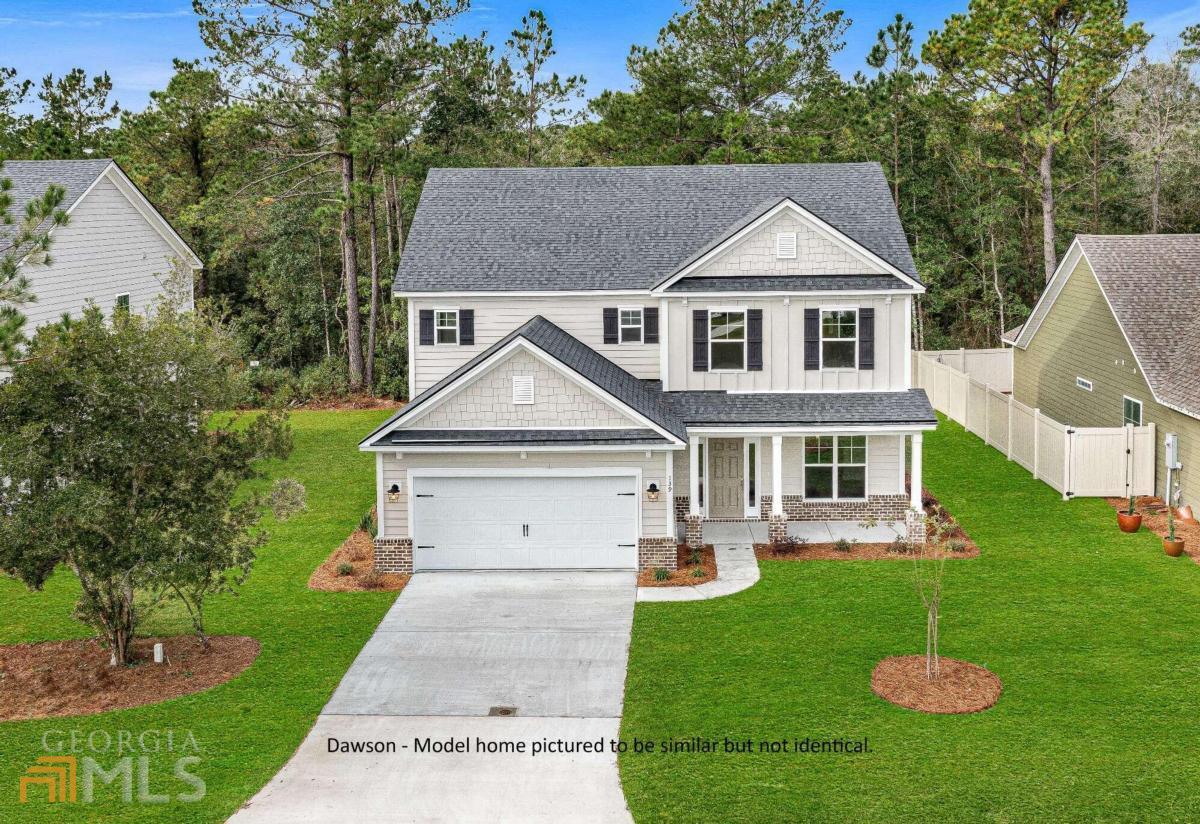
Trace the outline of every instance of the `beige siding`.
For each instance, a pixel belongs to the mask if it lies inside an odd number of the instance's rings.
[[[667,320],[670,351],[668,389],[673,390],[793,391],[857,391],[876,390],[897,391],[909,388],[905,381],[909,343],[906,337],[906,321],[909,304],[908,297],[838,296],[833,292],[826,298],[796,298],[786,302],[782,297],[756,300],[708,298],[670,299]],[[741,307],[763,309],[764,362],[762,371],[724,372],[697,372],[692,369],[692,312],[698,310]],[[872,306],[875,310],[875,365],[873,370],[805,370],[803,356],[804,309],[821,307],[859,308]]]
[[[407,470],[411,468],[458,469],[554,469],[600,467],[629,468],[642,470],[642,491],[652,482],[662,490],[666,490],[666,458],[662,451],[577,453],[557,452],[528,452],[523,460],[518,453],[404,453],[398,458],[392,452],[384,455],[384,488],[398,483],[403,491],[398,502],[384,502],[384,524],[387,537],[408,537],[408,497]],[[673,531],[668,521],[670,495],[660,494],[658,502],[648,501],[642,494],[641,535],[647,537],[671,535]]]
[[[170,275],[175,252],[110,180],[103,178],[76,206],[67,225],[54,230],[50,265],[24,266],[22,271],[30,281],[37,301],[22,308],[27,320],[27,334],[42,325],[59,320],[65,312],[78,317],[89,300],[93,301],[107,315],[112,314],[117,294],[129,293],[131,311],[140,313],[152,308],[163,292],[163,280]]]
[[[1149,388],[1086,260],[1080,260],[1026,350],[1014,349],[1014,398],[1061,422],[1080,427],[1109,427],[1122,425],[1122,397],[1128,396],[1143,402],[1143,422],[1157,425],[1156,487],[1162,494],[1166,480],[1162,437],[1170,431],[1179,434],[1183,466],[1180,477],[1184,501],[1200,503],[1200,422],[1154,402]],[[1077,376],[1093,382],[1090,393],[1076,386]]]
[[[784,212],[718,255],[690,274],[698,276],[716,276],[748,274],[795,275],[828,275],[884,273],[884,269],[849,251],[846,247],[813,228],[812,224],[792,212]],[[797,252],[795,259],[781,259],[776,256],[776,235],[782,232],[796,232]]]
[[[658,301],[647,296],[578,296],[564,295],[552,297],[480,297],[445,299],[414,298],[411,303],[415,326],[421,309],[448,308],[474,309],[475,315],[475,344],[470,346],[438,345],[421,347],[414,328],[412,394],[423,391],[536,315],[541,315],[638,378],[659,379],[660,348],[658,344],[603,344],[603,308],[608,307],[659,306]]]
[[[526,351],[517,351],[508,356],[456,394],[406,424],[404,428],[439,428],[564,427],[573,426],[627,428],[644,426],[619,412],[607,402]],[[534,380],[535,403],[528,405],[513,404],[512,385],[514,376],[532,376]]]

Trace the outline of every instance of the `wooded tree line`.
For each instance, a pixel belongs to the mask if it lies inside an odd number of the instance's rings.
[[[467,11],[467,0],[275,0],[194,0],[208,61],[176,61],[174,76],[142,112],[120,111],[107,74],[89,78],[81,69],[34,84],[14,68],[0,70],[0,153],[11,158],[115,157],[196,249],[207,266],[197,290],[206,310],[229,318],[244,359],[261,361],[260,389],[300,379],[304,395],[357,389],[405,396],[406,311],[387,296],[427,169],[436,166],[595,165],[879,161],[883,165],[928,292],[920,303],[915,331],[923,348],[997,345],[1000,332],[1022,321],[1073,234],[1200,231],[1200,127],[1200,25],[1183,32],[1175,52],[1152,60],[1144,56],[1149,37],[1120,0],[973,0],[916,50],[912,24],[901,15],[880,32],[862,70],[846,80],[830,67],[852,21],[822,0],[689,0],[651,45],[634,45],[627,60],[633,88],[584,98],[585,78],[560,75],[551,25],[536,9],[521,18],[500,50],[480,38],[440,36],[447,23]],[[40,103],[38,115],[22,115],[24,100]]]

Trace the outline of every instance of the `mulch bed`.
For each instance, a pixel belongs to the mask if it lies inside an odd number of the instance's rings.
[[[677,569],[671,571],[667,580],[657,581],[653,569],[644,570],[638,574],[638,587],[659,587],[692,586],[709,582],[717,578],[717,567],[713,545],[706,545],[700,549],[700,564],[690,565],[691,551],[686,544],[678,544],[677,549]],[[703,572],[703,576],[692,576],[697,569]]]
[[[318,399],[312,399],[297,407],[303,410],[326,411],[366,410],[394,410],[404,406],[406,402],[393,399],[376,397],[369,395],[357,395],[344,398]]]
[[[887,657],[875,667],[871,679],[872,690],[881,698],[899,706],[928,713],[943,714],[960,714],[977,712],[987,709],[996,703],[1002,693],[1002,683],[996,675],[985,668],[968,662],[944,657],[940,658],[940,676],[933,681],[926,678],[926,657],[922,655]]]
[[[133,645],[137,664],[109,666],[110,654],[95,638],[0,646],[0,721],[84,715],[151,704],[209,689],[233,679],[253,663],[261,651],[258,640],[243,636],[212,636],[208,652],[194,635],[137,639]],[[153,664],[153,643],[163,642],[167,658],[164,664]]]
[[[410,579],[411,575],[378,573],[373,570],[374,554],[374,543],[370,535],[362,529],[356,529],[310,576],[308,587],[313,590],[337,592],[364,591],[401,591]],[[347,562],[353,570],[348,574],[339,574],[338,567]]]
[[[1135,510],[1143,515],[1142,527],[1164,538],[1168,535],[1167,507],[1159,496],[1143,496],[1135,499]],[[1193,519],[1187,520],[1182,519],[1176,514],[1175,527],[1176,538],[1184,540],[1184,552],[1196,563],[1200,564],[1200,523]],[[1105,498],[1106,502],[1117,511],[1124,512],[1128,509],[1128,498]],[[1112,529],[1117,529],[1115,517]]]

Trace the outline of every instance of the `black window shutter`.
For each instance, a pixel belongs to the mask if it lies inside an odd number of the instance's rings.
[[[859,351],[858,368],[862,370],[874,370],[874,308],[860,308],[858,320]]]
[[[656,307],[647,307],[643,310],[644,336],[644,343],[650,344],[659,342],[659,309]]]
[[[618,308],[603,308],[603,342],[606,344],[616,344],[619,342],[618,331]]]
[[[460,345],[473,345],[475,336],[474,309],[463,309],[459,311],[459,341]]]
[[[709,371],[708,352],[708,310],[693,310],[693,371],[705,372]]]
[[[819,370],[820,366],[820,310],[816,308],[806,308],[804,312],[804,370]]]
[[[747,368],[751,371],[761,371],[763,367],[763,313],[761,309],[748,309],[747,314]]]
[[[419,311],[419,345],[434,345],[434,314],[432,309],[423,309]]]

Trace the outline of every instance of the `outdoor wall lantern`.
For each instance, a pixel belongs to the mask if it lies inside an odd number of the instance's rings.
[[[653,502],[657,501],[659,497],[659,490],[658,485],[652,482],[649,485],[646,491],[647,500]]]
[[[399,502],[401,497],[401,492],[398,484],[392,484],[387,493],[388,502],[394,503]]]

